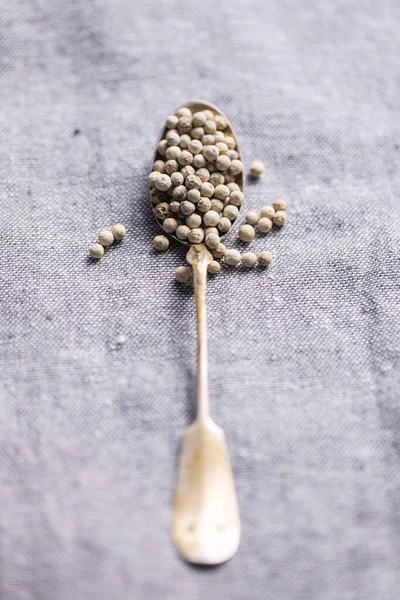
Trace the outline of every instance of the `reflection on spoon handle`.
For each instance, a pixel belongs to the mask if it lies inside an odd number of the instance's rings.
[[[197,341],[198,353],[197,359],[198,363],[197,398],[197,419],[204,422],[209,416],[208,368],[207,326],[206,292],[207,274],[207,261],[204,253],[199,252],[192,264],[194,277],[194,286],[196,302],[197,329],[198,333]]]

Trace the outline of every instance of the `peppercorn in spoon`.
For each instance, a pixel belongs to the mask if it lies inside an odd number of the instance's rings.
[[[243,168],[235,136],[229,122],[218,108],[203,102],[192,102],[178,109],[176,113],[168,118],[156,151],[153,168],[149,181],[154,214],[163,230],[180,242],[189,246],[187,261],[192,266],[197,316],[198,350],[197,413],[194,422],[185,433],[180,455],[173,514],[173,538],[181,556],[189,562],[210,565],[222,563],[232,557],[238,548],[240,537],[240,519],[232,473],[223,431],[211,420],[209,412],[206,298],[207,267],[214,257],[222,257],[224,247],[220,239],[230,230],[240,211],[243,200]]]

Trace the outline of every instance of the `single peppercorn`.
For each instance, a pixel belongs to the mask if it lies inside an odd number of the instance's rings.
[[[243,203],[244,198],[244,194],[239,190],[235,190],[230,192],[230,202],[232,205],[239,206]],[[227,185],[228,189],[230,188]],[[232,184],[227,184],[230,185]]]
[[[227,185],[228,189],[229,187],[230,192],[236,191],[240,191],[240,189],[239,185],[235,182],[228,182]]]
[[[159,251],[165,251],[168,249],[169,245],[169,241],[167,237],[163,235],[159,235],[154,238],[153,243],[155,249]]]
[[[240,226],[239,231],[239,237],[241,241],[249,243],[250,242],[254,239],[255,235],[255,231],[253,227],[249,224],[245,224]]]
[[[216,145],[208,145],[203,147],[203,153],[207,161],[212,162],[216,161],[219,155],[219,151]]]
[[[215,141],[215,139],[214,135],[209,134],[205,134],[201,140],[203,144],[203,146],[212,145],[214,145]]]
[[[230,266],[234,266],[238,265],[241,261],[241,255],[239,251],[235,249],[227,249],[224,258],[224,262]]]
[[[186,134],[182,134],[180,137],[179,142],[179,144],[178,144],[181,149],[187,149],[191,141],[191,137],[190,136]]]
[[[203,127],[194,127],[189,133],[189,134],[192,139],[196,139],[201,141],[205,133]]]
[[[196,139],[192,139],[188,147],[188,150],[194,155],[200,154],[203,148],[203,145],[201,141]]]
[[[253,161],[250,166],[250,172],[253,177],[259,177],[264,171],[264,164],[260,161]]]
[[[192,163],[196,169],[200,169],[204,167],[206,163],[206,161],[205,157],[201,154],[196,154],[193,159],[193,163]]]
[[[220,213],[223,211],[224,205],[222,201],[214,198],[212,199],[211,200],[211,210],[213,210],[219,213]]]
[[[182,201],[186,198],[187,194],[187,190],[186,186],[182,185],[178,185],[173,189],[172,193],[172,197],[177,201]]]
[[[156,171],[162,173],[164,172],[164,168],[165,162],[162,160],[156,160],[153,165],[153,172]]]
[[[212,250],[212,255],[216,258],[220,258],[224,257],[227,251],[225,245],[222,243],[220,243],[218,247],[214,250]]]
[[[223,132],[219,130],[217,130],[214,135],[215,141],[215,143],[225,142],[225,136]]]
[[[207,120],[207,118],[206,114],[202,111],[199,111],[193,114],[193,123],[195,127],[203,127]]]
[[[231,165],[231,161],[229,157],[228,156],[224,154],[220,154],[220,155],[217,159],[215,164],[218,169],[223,172],[228,170],[229,169]]]
[[[204,233],[202,229],[198,228],[194,228],[196,229],[192,229],[188,235],[188,239],[190,243],[194,244],[198,244],[202,242],[204,237]]]
[[[207,272],[210,274],[217,274],[219,271],[220,273],[221,268],[220,264],[216,261],[214,260],[210,262],[207,267]]]
[[[189,216],[193,214],[195,210],[195,205],[191,202],[186,200],[186,201],[181,202],[180,206],[180,210],[185,216]]]
[[[188,201],[194,204],[196,204],[199,200],[201,196],[200,192],[198,189],[192,188],[194,189],[190,189],[187,193],[187,197]]]
[[[192,116],[192,112],[191,111],[188,107],[181,107],[176,111],[176,115],[179,117],[190,117]]]
[[[219,185],[215,188],[214,193],[215,198],[222,200],[224,200],[230,195],[230,191],[228,187],[226,185],[222,184],[223,185]]]
[[[229,231],[231,228],[231,220],[226,217],[222,217],[219,222],[218,224],[218,228],[221,232],[225,233]]]
[[[178,162],[175,160],[170,160],[166,161],[164,166],[164,170],[167,175],[171,176],[173,173],[178,172],[179,168]],[[172,179],[171,181],[171,186],[172,184]]]
[[[175,172],[171,174],[171,181],[173,186],[178,186],[183,184],[184,180],[184,178],[181,172]]]
[[[214,192],[214,186],[209,182],[203,182],[200,188],[200,190],[201,196],[210,198],[213,196]]]
[[[217,126],[214,120],[207,120],[204,125],[204,129],[207,134],[213,134],[216,132],[217,128]]]
[[[178,156],[178,161],[180,165],[185,166],[190,165],[193,161],[193,156],[189,150],[182,150],[182,151],[179,157]]]
[[[210,210],[211,206],[211,202],[209,198],[208,197],[204,197],[202,196],[198,202],[197,204],[197,208],[200,212],[204,213]]]
[[[210,182],[215,188],[217,185],[221,185],[224,184],[224,176],[223,174],[218,172],[215,172],[210,175]]]
[[[253,211],[249,211],[246,215],[245,217],[246,223],[250,224],[251,225],[255,225],[257,222],[259,217],[258,217],[257,213]]]
[[[193,213],[195,214],[189,215],[186,219],[186,225],[191,229],[196,229],[200,227],[202,222],[202,219],[200,215],[196,213]]]
[[[180,266],[175,270],[176,280],[180,283],[187,283],[192,275],[192,273],[191,269],[186,266]]]
[[[175,115],[172,115],[168,117],[166,121],[166,127],[169,129],[175,129],[178,123],[179,119],[179,117]]]
[[[98,238],[99,243],[103,246],[106,247],[110,246],[114,241],[114,237],[111,231],[105,230],[104,230],[99,233]]]
[[[179,145],[180,140],[180,136],[177,130],[173,129],[171,129],[166,133],[166,137],[167,145],[170,146],[175,146]]]
[[[236,176],[243,172],[243,164],[240,160],[236,159],[231,162],[231,166],[230,167],[229,172],[232,176]]]
[[[155,180],[155,186],[158,190],[163,191],[167,191],[172,185],[171,178],[166,174],[159,174],[159,175]]]
[[[157,219],[164,220],[172,215],[170,209],[169,204],[165,202],[162,202],[157,205],[156,205],[154,209],[154,213]]]
[[[196,175],[201,179],[203,183],[206,182],[208,182],[210,178],[210,173],[207,168],[201,167],[203,168],[199,168],[197,172],[196,170]]]
[[[229,149],[226,143],[222,141],[218,142],[215,143],[215,144],[218,148],[220,152],[220,155],[225,154],[229,151]]]
[[[243,265],[248,268],[251,268],[255,266],[257,262],[257,258],[255,254],[251,252],[249,252],[242,255],[241,260]]]
[[[169,204],[170,211],[174,213],[178,213],[180,211],[180,207],[181,203],[175,200]]]
[[[181,240],[186,240],[190,231],[190,227],[189,227],[186,225],[179,225],[177,228],[175,233],[177,238]]]
[[[235,149],[236,145],[236,143],[235,139],[231,136],[224,135],[224,141],[227,145],[229,149]]]
[[[205,213],[203,217],[204,224],[207,226],[213,226],[211,227],[217,226],[220,220],[220,216],[216,211],[210,210]]]
[[[211,250],[216,250],[220,244],[220,238],[218,234],[216,233],[208,233],[205,238],[205,242],[208,248],[213,249]]]
[[[192,119],[190,115],[190,117],[182,116],[184,117],[180,117],[177,125],[177,129],[180,135],[181,134],[185,134],[189,133],[192,128]]]
[[[273,259],[272,255],[267,251],[263,251],[258,254],[258,261],[260,265],[260,266],[265,267],[270,265]]]
[[[269,218],[265,217],[262,217],[258,220],[257,225],[257,230],[261,233],[267,233],[271,230],[272,226],[272,222]]]
[[[220,115],[215,115],[215,122],[218,130],[224,131],[228,126],[228,122],[226,118],[224,116]]]
[[[167,146],[168,148],[167,140],[165,139],[159,142],[157,146],[157,152],[162,156],[164,156],[166,151]]]
[[[273,223],[279,227],[281,227],[285,225],[287,217],[285,211],[277,211],[273,219]]]
[[[275,210],[273,206],[267,205],[265,206],[263,206],[260,211],[260,217],[266,217],[272,220],[275,215]]]
[[[104,256],[104,249],[102,245],[98,243],[95,243],[90,245],[90,254],[91,258],[98,260]]]
[[[171,234],[175,232],[178,226],[178,221],[174,218],[170,217],[170,218],[165,219],[163,223],[163,228],[166,233]]]
[[[114,225],[111,230],[115,240],[122,240],[126,235],[126,229],[124,225],[119,223],[119,224]]]
[[[202,185],[204,185],[199,177],[195,174],[191,174],[186,177],[185,184],[188,190],[191,189],[200,189]]]
[[[185,165],[181,170],[181,172],[184,178],[188,177],[190,175],[195,174],[195,169],[191,166],[193,165]]]
[[[273,207],[275,211],[285,211],[287,207],[287,205],[286,201],[282,200],[278,200],[274,202],[273,203]]]
[[[229,204],[224,208],[223,214],[225,218],[226,217],[231,220],[229,221],[234,221],[237,217],[239,212],[237,207],[233,205]]]

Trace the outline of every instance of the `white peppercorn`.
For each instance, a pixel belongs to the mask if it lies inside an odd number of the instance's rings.
[[[178,213],[180,210],[180,205],[181,203],[177,201],[172,201],[169,205],[170,211],[174,213]]]
[[[226,217],[222,217],[219,222],[218,225],[218,229],[222,232],[228,232],[231,228],[231,221]]]
[[[213,134],[216,132],[217,128],[217,126],[214,120],[207,120],[205,124],[204,125],[204,129],[207,135],[208,134]]]
[[[98,240],[101,245],[106,247],[111,245],[114,241],[114,237],[111,231],[105,230],[104,230],[100,232],[98,236]]]
[[[255,231],[253,227],[249,224],[245,224],[240,226],[239,231],[239,237],[241,241],[246,242],[250,242],[254,239],[255,235]]]
[[[176,280],[180,283],[187,283],[192,275],[192,272],[190,268],[186,266],[181,266],[177,268],[175,272],[176,276]]]
[[[220,272],[221,268],[220,264],[217,261],[213,260],[207,266],[207,272],[212,275],[217,273]]]
[[[175,232],[178,226],[178,221],[174,218],[170,217],[170,218],[165,219],[163,223],[163,228],[166,233],[171,234]]]
[[[254,211],[250,211],[246,214],[245,218],[246,222],[247,223],[251,225],[255,225],[257,222],[259,218],[256,212]]]
[[[214,196],[218,199],[223,200],[226,198],[230,195],[230,191],[228,187],[224,184],[217,186],[214,191]]]
[[[241,255],[239,251],[235,249],[227,249],[224,258],[224,262],[230,266],[234,266],[238,265],[241,261]]]
[[[187,175],[195,174],[195,169],[190,165],[185,165],[181,170],[181,172],[185,179],[189,176]]]
[[[159,176],[155,179],[154,183],[156,188],[161,191],[167,191],[172,185],[171,178],[166,174],[159,174]]]
[[[229,171],[226,171],[224,172],[225,182],[227,184],[235,181],[236,177],[237,176],[231,175]]]
[[[173,129],[171,129],[166,133],[166,137],[167,145],[170,146],[174,146],[179,145],[180,140],[180,136],[177,130]]]
[[[220,152],[220,154],[225,154],[229,151],[228,147],[225,142],[221,141],[222,142],[216,142],[215,144],[218,148]]]
[[[215,115],[215,122],[218,130],[224,131],[228,126],[228,122],[226,118],[224,116],[220,115]]]
[[[252,252],[248,252],[248,253],[243,254],[241,258],[241,261],[244,266],[248,268],[251,268],[255,266],[257,262],[257,256],[253,253]]]
[[[206,117],[206,120],[213,120],[214,118],[214,114],[211,110],[207,109],[206,109],[203,111]]]
[[[176,201],[182,201],[186,198],[187,194],[187,190],[186,186],[182,185],[178,185],[173,189],[172,196]]]
[[[189,216],[194,213],[195,209],[195,205],[192,202],[188,201],[182,201],[180,205],[180,210],[185,216]]]
[[[212,145],[216,144],[215,143],[215,136],[211,134],[205,134],[201,140],[203,144],[203,146]]]
[[[257,230],[261,233],[267,233],[271,230],[272,226],[272,221],[267,217],[262,217],[258,220],[257,225]]]
[[[220,243],[220,238],[218,234],[216,233],[208,233],[205,238],[205,242],[208,248],[213,249],[213,250],[217,249]]]
[[[234,159],[231,163],[230,170],[229,168],[229,173],[234,176],[236,176],[243,172],[243,164],[240,160],[236,159]]]
[[[219,151],[216,145],[208,145],[203,147],[203,153],[207,161],[212,162],[216,161],[219,155]]]
[[[148,179],[150,188],[154,187],[155,185],[156,180],[158,180],[161,174],[159,171],[152,171],[150,174]]]
[[[250,165],[250,172],[253,177],[259,177],[264,171],[264,164],[260,161],[253,161]]]
[[[173,186],[178,186],[183,184],[184,180],[184,178],[181,172],[175,172],[171,174],[171,181]]]
[[[177,160],[179,157],[182,151],[180,147],[178,146],[170,146],[166,149],[165,154],[165,156],[167,160]]]
[[[188,150],[194,155],[201,153],[202,149],[203,149],[203,145],[201,141],[197,139],[192,139],[188,147]]]
[[[162,221],[171,216],[170,205],[166,202],[162,202],[157,205],[156,205],[154,209],[154,213],[157,218]]]
[[[220,258],[224,257],[227,251],[225,245],[222,243],[220,243],[218,247],[214,250],[212,250],[212,255],[216,258]]]
[[[226,217],[231,221],[235,220],[237,217],[239,212],[237,207],[233,205],[229,204],[224,208],[223,214],[225,218]]]
[[[224,176],[222,173],[218,172],[215,172],[210,175],[210,183],[216,187],[217,185],[224,184]]]
[[[205,132],[204,131],[203,127],[196,127],[190,130],[192,131],[188,132],[192,139],[201,140],[203,137]]]
[[[235,182],[231,182],[227,183],[227,185],[228,189],[229,187],[230,192],[236,191],[240,191],[240,189],[239,185]]]
[[[190,228],[186,225],[179,225],[176,230],[176,237],[181,240],[186,240],[190,231]]]
[[[239,190],[235,190],[230,193],[230,194],[229,198],[232,205],[239,206],[243,203],[244,198],[244,194]],[[232,184],[228,184],[228,186],[230,185]]]
[[[211,206],[210,208],[218,213],[222,212],[224,207],[224,206],[222,201],[214,198],[212,198],[211,201]]]
[[[280,227],[284,226],[286,222],[287,216],[285,211],[279,210],[278,212],[277,210],[273,219],[273,223],[279,227]]]
[[[111,231],[114,237],[114,239],[119,241],[123,239],[126,235],[126,229],[124,225],[120,223],[118,223],[112,227]]]
[[[199,168],[196,172],[196,175],[204,182],[208,181],[210,178],[210,173],[207,168],[201,167],[203,168]],[[197,155],[200,156],[202,155]]]
[[[178,122],[177,129],[180,134],[186,134],[190,132],[192,128],[192,118],[190,117],[189,117],[184,116],[180,117]]]
[[[270,265],[273,259],[272,255],[267,251],[263,251],[258,254],[258,261],[260,265],[261,266],[265,267]]]
[[[277,201],[273,202],[273,207],[275,211],[285,211],[287,207],[287,204],[285,200],[275,200]]]
[[[157,152],[162,156],[166,155],[165,154],[166,149],[168,146],[166,139],[164,139],[160,141],[157,146]]]
[[[197,229],[201,226],[202,220],[201,216],[199,214],[195,213],[186,218],[186,225],[191,229]]]
[[[163,235],[159,235],[154,238],[153,243],[155,249],[159,251],[165,251],[167,250],[169,246],[169,242],[168,238]]]
[[[238,159],[239,157],[238,153],[234,150],[233,149],[229,149],[226,153],[227,155],[231,160]]]
[[[197,208],[200,212],[204,213],[210,210],[211,206],[211,202],[209,198],[207,197],[201,197],[197,204]]]
[[[90,245],[90,254],[91,258],[98,260],[99,259],[104,255],[104,249],[102,245],[98,243],[95,243]]]
[[[179,164],[183,166],[190,165],[193,161],[193,155],[187,150],[183,150],[178,158],[178,160]]]
[[[201,196],[200,192],[198,189],[194,188],[192,189],[190,189],[187,193],[187,198],[191,203],[196,204],[199,200]]]
[[[203,182],[200,188],[201,197],[202,196],[210,198],[213,196],[214,192],[214,186],[209,182]]]
[[[156,171],[162,173],[164,172],[164,161],[160,160],[156,160],[153,165],[153,171]]]
[[[163,192],[161,192],[154,187],[150,191],[150,197],[151,201],[154,205],[159,203],[167,200],[167,195]]]
[[[181,107],[176,111],[176,115],[179,117],[190,117],[192,116],[192,112],[191,111],[188,107]]]
[[[225,135],[224,137],[224,141],[227,145],[229,149],[235,149],[236,145],[236,141],[235,140],[232,136],[228,135]]]
[[[185,184],[188,190],[191,189],[199,189],[203,185],[201,179],[195,174],[191,174],[186,177]]]
[[[211,211],[206,212],[203,217],[203,221],[206,226],[210,226],[212,227],[217,226],[220,220],[220,214],[215,211],[209,210]]]
[[[164,170],[166,174],[171,175],[179,170],[179,166],[177,161],[175,160],[170,160],[166,161],[164,166]],[[171,183],[172,185],[172,181],[171,179]]]
[[[211,233],[215,233],[215,234],[219,235],[219,229],[218,231],[217,227],[212,227],[210,226],[205,228],[205,236],[206,236]]]
[[[213,134],[215,139],[215,143],[225,142],[225,136],[223,131],[218,130]]]
[[[275,209],[272,207],[274,206],[266,205],[268,206],[263,206],[260,211],[260,217],[266,217],[272,220],[275,214]]]
[[[221,154],[217,159],[215,164],[218,169],[223,172],[228,170],[229,169],[231,165],[231,161],[229,157],[225,154]]]
[[[178,144],[180,148],[185,149],[187,149],[191,141],[191,137],[190,136],[186,134],[182,134],[180,137],[179,144]]]
[[[193,163],[194,167],[197,169],[204,167],[206,163],[206,159],[205,159],[204,155],[200,154],[196,154],[195,156],[194,154]]]
[[[193,123],[195,127],[203,127],[207,120],[207,118],[206,114],[202,111],[198,111],[193,114]]]
[[[196,229],[192,229],[188,235],[188,239],[190,243],[194,244],[198,244],[201,243],[204,237],[204,233],[202,229],[198,229],[194,228]]]
[[[169,129],[175,129],[178,123],[179,119],[179,117],[175,115],[172,115],[168,117],[166,123],[166,127]]]

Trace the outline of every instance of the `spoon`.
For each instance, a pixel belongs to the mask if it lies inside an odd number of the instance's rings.
[[[204,244],[192,245],[173,236],[179,242],[190,246],[187,255],[187,262],[192,266],[196,306],[198,341],[197,415],[194,421],[185,432],[180,454],[173,513],[172,533],[175,544],[181,556],[189,562],[197,564],[216,565],[226,561],[236,553],[240,538],[240,519],[232,472],[223,430],[214,423],[209,414],[207,331],[206,298],[207,266],[214,258]],[[209,109],[215,114],[225,115],[216,107],[207,103],[198,101],[186,104],[193,112]],[[243,174],[236,181],[243,192]],[[230,123],[226,131],[235,137]],[[155,160],[160,158],[156,152]]]

